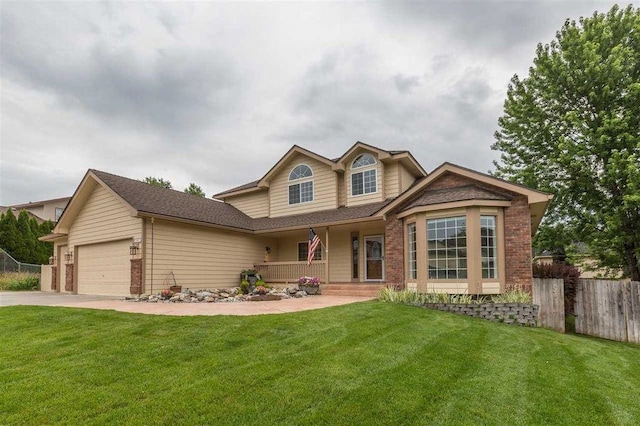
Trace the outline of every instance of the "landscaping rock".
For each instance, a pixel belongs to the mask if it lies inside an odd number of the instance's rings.
[[[268,289],[267,294],[259,294],[255,292],[247,295],[241,293],[238,287],[234,288],[222,289],[206,289],[193,291],[188,289],[183,290],[181,293],[175,293],[168,299],[163,298],[160,292],[156,294],[148,295],[141,295],[138,297],[128,297],[123,300],[133,302],[158,303],[231,303],[249,301],[273,301],[292,298],[308,297],[308,294],[304,291],[300,291],[295,287]]]

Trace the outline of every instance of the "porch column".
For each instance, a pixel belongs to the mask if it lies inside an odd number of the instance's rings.
[[[325,270],[326,284],[328,284],[330,280],[329,277],[329,227],[326,227],[325,232],[325,251],[326,255],[325,260],[326,258],[325,265]]]

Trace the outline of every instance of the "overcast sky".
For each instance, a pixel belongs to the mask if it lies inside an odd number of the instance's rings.
[[[294,143],[332,159],[339,156],[358,140],[387,149],[409,149],[428,172],[446,160],[487,173],[498,154],[490,149],[511,76],[526,76],[538,42],[549,43],[566,20],[609,10],[613,1],[497,1],[360,3],[62,2],[0,2],[0,129],[0,206],[71,195],[89,167],[137,179],[154,176],[170,180],[180,191],[193,181],[211,194],[260,178]]]

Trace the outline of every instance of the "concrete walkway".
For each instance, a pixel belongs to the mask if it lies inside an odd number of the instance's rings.
[[[96,309],[106,309],[124,312],[163,315],[185,316],[206,315],[238,315],[242,316],[253,315],[286,313],[323,308],[370,300],[372,297],[348,296],[322,296],[322,295],[273,301],[222,303],[155,303],[129,302],[116,297],[79,295],[41,292],[0,292],[0,306],[26,305],[57,306]]]

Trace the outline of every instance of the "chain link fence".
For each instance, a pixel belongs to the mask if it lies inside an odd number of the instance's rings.
[[[18,262],[14,258],[4,251],[5,250],[0,249],[0,273],[13,272],[20,272],[41,273],[41,265],[30,264]]]

